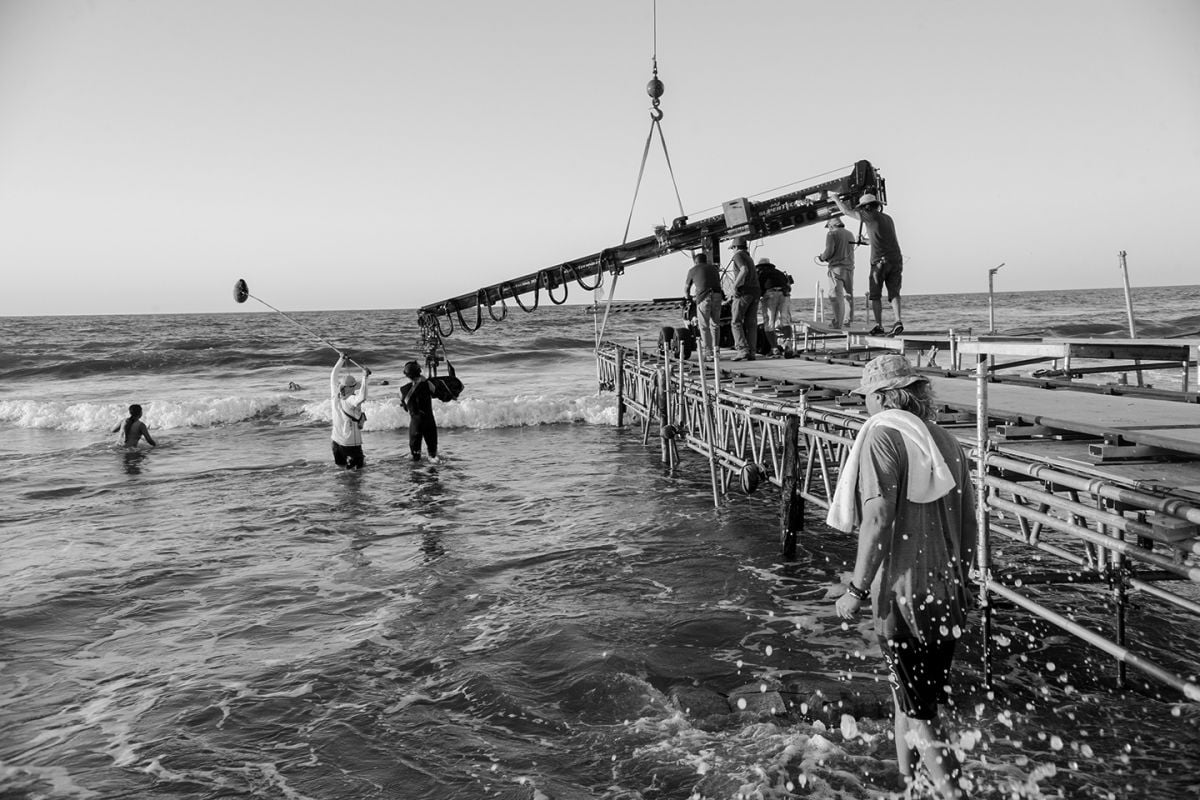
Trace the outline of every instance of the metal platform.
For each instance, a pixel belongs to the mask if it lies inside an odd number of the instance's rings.
[[[974,379],[926,368],[937,399],[939,422],[956,433],[973,466],[973,478],[987,522],[981,527],[977,571],[983,594],[999,596],[1113,656],[1119,683],[1125,683],[1128,664],[1200,702],[1200,688],[1191,677],[1200,667],[1193,659],[1169,666],[1153,663],[1129,647],[1126,610],[1128,593],[1144,593],[1200,619],[1195,587],[1200,586],[1200,411],[1195,402],[1099,394],[1071,386],[1049,389],[998,382],[980,358]],[[827,507],[853,440],[867,416],[858,397],[848,392],[859,385],[862,363],[873,351],[857,349],[849,359],[820,351],[796,358],[714,363],[682,358],[682,354],[605,344],[597,353],[601,385],[618,393],[618,423],[628,413],[637,419],[648,444],[656,421],[663,461],[681,467],[680,445],[698,454],[708,466],[715,504],[720,505],[734,487],[749,493],[768,483],[781,491],[780,543],[786,557],[794,553],[803,531],[805,502]],[[1055,610],[1054,585],[1091,586],[1113,601],[1114,618],[1111,631],[1088,630]],[[992,536],[1005,536],[1039,556],[993,569]],[[985,674],[990,676],[988,657],[991,604],[984,603]]]

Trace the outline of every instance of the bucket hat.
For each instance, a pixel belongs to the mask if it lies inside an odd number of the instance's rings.
[[[826,226],[828,228],[840,227],[844,227],[844,223],[841,217],[837,216],[838,217],[832,217],[827,221]]]
[[[357,386],[358,381],[353,375],[342,375],[339,380],[339,386],[342,388],[353,388]]]
[[[879,202],[878,198],[872,194],[868,193],[861,196],[855,208],[860,208],[866,205]]]
[[[866,395],[891,389],[903,388],[928,379],[916,371],[912,364],[901,354],[887,354],[872,359],[864,367],[859,387],[850,391],[855,394]]]

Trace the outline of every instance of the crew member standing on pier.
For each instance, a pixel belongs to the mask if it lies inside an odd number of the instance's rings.
[[[890,671],[895,710],[894,730],[900,774],[911,784],[917,764],[923,762],[942,798],[964,798],[960,783],[961,769],[938,720],[938,705],[946,701],[949,674],[958,638],[963,634],[973,599],[968,573],[974,557],[976,526],[969,466],[955,438],[932,421],[932,395],[929,383],[901,354],[887,354],[866,364],[857,393],[865,396],[869,418],[858,434],[839,479],[827,520],[832,527],[848,532],[859,526],[856,562],[851,582],[836,604],[838,617],[854,621],[862,605],[873,597],[875,629]]]
[[[827,233],[825,250],[816,259],[828,265],[828,276],[834,328],[851,327],[854,317],[853,289],[854,251],[854,236],[845,229],[841,217],[833,217],[827,223]]]
[[[736,352],[731,361],[754,360],[757,352],[758,306],[761,294],[754,262],[748,250],[745,238],[739,236],[734,239],[733,244],[734,251],[732,259],[734,267],[732,310],[732,330]]]
[[[756,266],[757,277],[762,295],[760,302],[764,328],[772,355],[778,356],[782,355],[782,349],[779,344],[778,330],[785,317],[784,310],[790,299],[788,291],[792,282],[791,277],[778,268],[767,258],[761,258]]]
[[[876,324],[869,334],[880,335],[885,333],[882,323],[882,292],[885,287],[896,320],[888,335],[894,336],[903,333],[901,298],[901,284],[903,260],[892,218],[882,210],[882,204],[873,194],[862,194],[854,210],[848,207],[841,196],[833,196],[834,200],[842,214],[862,222],[866,228],[871,246],[871,264],[868,297],[870,308]]]
[[[692,296],[693,290],[696,309],[696,320],[699,330],[704,357],[710,357],[719,348],[721,307],[723,295],[720,285],[720,274],[717,266],[709,261],[706,253],[698,252],[694,254],[694,263],[687,275],[684,291],[685,296]]]

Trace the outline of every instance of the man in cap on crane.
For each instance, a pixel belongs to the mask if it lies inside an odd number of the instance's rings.
[[[904,332],[901,308],[901,282],[903,259],[892,218],[882,210],[882,204],[874,194],[866,193],[861,196],[854,209],[850,208],[841,196],[832,196],[842,214],[862,222],[867,230],[871,246],[870,272],[868,297],[872,314],[876,324],[869,334],[880,335],[885,333],[882,323],[882,292],[885,287],[896,319],[888,335],[894,336]]]

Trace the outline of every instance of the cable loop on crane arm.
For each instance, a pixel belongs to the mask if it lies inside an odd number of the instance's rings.
[[[481,288],[476,295],[475,309],[477,318],[474,326],[472,327],[467,324],[462,314],[462,308],[455,308],[460,328],[469,333],[474,333],[482,326],[482,305],[481,298],[487,298],[484,292]]]
[[[521,300],[512,283],[508,282],[501,284],[500,289],[502,293],[505,287],[508,287],[510,295],[521,309],[525,312],[529,313],[537,309],[540,301],[539,292],[540,294],[540,287],[539,282],[535,281],[534,290],[534,301],[532,307],[527,307]]]
[[[562,294],[561,299],[556,299],[553,293],[555,286],[555,280],[553,274],[548,270],[542,270],[539,274],[539,279],[545,282],[546,289],[548,297],[554,305],[562,305],[568,299],[569,289],[569,284],[563,279],[561,266],[559,270],[558,282],[562,288]]]
[[[454,325],[452,317],[450,317],[449,310],[445,303],[439,308],[440,314],[435,315],[431,315],[434,319],[434,324],[440,337],[446,338],[452,335],[454,330]],[[441,318],[444,315],[449,323],[449,330],[443,331],[441,325]]]
[[[594,291],[600,288],[603,284],[603,279],[604,273],[602,267],[597,273],[596,282],[590,286],[585,283],[579,274],[578,268],[573,264],[563,264],[560,270],[565,279],[566,272],[570,270],[572,276],[579,286],[586,291]]]
[[[500,322],[506,319],[508,311],[506,303],[502,292],[498,292],[499,298],[499,303],[501,307],[501,315],[497,318],[493,309],[495,304],[489,297],[487,307],[489,315],[493,321]]]

